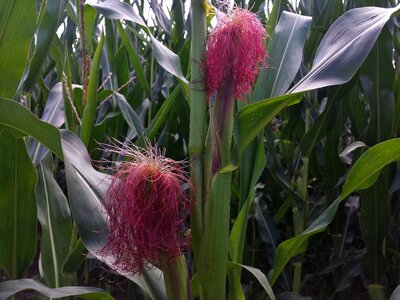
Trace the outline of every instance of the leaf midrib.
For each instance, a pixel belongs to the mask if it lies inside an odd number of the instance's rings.
[[[306,79],[308,80],[309,78],[314,77],[319,74],[322,69],[335,58],[343,52],[347,50],[353,43],[359,39],[368,32],[370,32],[370,30],[368,30],[372,27],[369,27],[369,28],[361,33],[357,36],[349,43],[348,43],[343,47],[336,52],[331,56],[317,65],[316,67],[311,69],[309,73],[294,87],[287,93],[293,93],[300,86],[304,83]],[[379,21],[380,21],[390,13],[386,12],[383,16]],[[392,14],[391,12],[390,15]]]
[[[43,181],[43,185],[45,192],[44,191],[44,196],[46,200],[46,204],[47,208],[46,213],[48,221],[48,224],[50,240],[52,255],[53,264],[54,272],[55,286],[57,289],[60,285],[58,262],[55,244],[52,224],[52,220],[50,212],[50,203],[48,193],[47,181],[42,162],[40,165],[40,170],[42,175]]]

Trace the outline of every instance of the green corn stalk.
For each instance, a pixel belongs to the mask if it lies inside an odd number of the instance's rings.
[[[192,0],[191,4],[192,12],[192,30],[191,53],[191,79],[190,102],[190,118],[189,149],[191,169],[190,174],[194,189],[194,195],[195,204],[191,210],[190,217],[191,221],[192,241],[194,254],[196,263],[198,263],[198,257],[203,231],[203,157],[205,141],[206,121],[206,96],[205,89],[201,72],[201,61],[205,46],[206,34],[206,18],[203,4],[203,0]]]

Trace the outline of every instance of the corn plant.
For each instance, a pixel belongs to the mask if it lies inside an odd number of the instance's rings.
[[[13,0],[0,3],[0,299],[39,299],[73,297],[88,299],[369,299],[400,299],[399,169],[400,151],[399,1],[391,0],[255,0],[231,2],[198,0],[123,0],[86,1],[82,0]]]

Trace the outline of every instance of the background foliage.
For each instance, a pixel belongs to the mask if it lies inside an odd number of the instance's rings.
[[[230,299],[302,299],[307,296],[313,299],[382,299],[398,297],[400,280],[399,175],[400,142],[397,138],[400,128],[399,24],[396,16],[400,8],[396,0],[301,0],[295,5],[285,0],[240,0],[235,4],[252,9],[263,23],[270,37],[267,42],[268,60],[261,70],[252,95],[236,104],[235,139],[233,150],[232,197],[230,207],[230,242],[228,272],[228,295]],[[206,132],[208,121],[194,119],[193,111],[204,109],[207,101],[201,102],[202,61],[193,59],[204,44],[196,24],[205,13],[202,1],[192,0],[192,12],[185,0],[161,1],[146,0],[124,1],[110,0],[84,5],[78,0],[15,0],[0,2],[0,263],[1,269],[0,300],[26,289],[35,290],[37,298],[81,295],[83,299],[164,299],[167,295],[158,269],[139,275],[123,277],[112,271],[112,258],[96,257],[107,236],[107,217],[102,209],[104,194],[108,186],[107,161],[115,161],[119,157],[101,152],[98,143],[108,144],[111,138],[130,141],[142,147],[146,138],[166,151],[166,156],[179,160],[204,153],[204,141],[198,149],[190,132]],[[195,262],[188,258],[194,296],[201,294]],[[206,16],[209,31],[214,13]]]

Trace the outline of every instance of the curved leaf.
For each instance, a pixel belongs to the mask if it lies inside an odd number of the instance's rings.
[[[47,100],[41,120],[51,124],[58,128],[65,122],[64,105],[62,90],[62,83],[57,83],[51,90]],[[45,157],[48,152],[47,148],[40,144],[35,140],[31,139],[29,147],[29,153],[35,166]]]
[[[34,290],[50,298],[60,298],[72,296],[79,296],[80,298],[92,300],[110,300],[114,299],[113,297],[103,290],[99,288],[92,287],[88,287],[70,286],[52,289],[37,281],[32,279],[19,279],[21,280],[16,280],[0,282],[0,300],[6,300],[11,296],[21,291],[26,290]]]
[[[268,125],[269,122],[283,109],[288,106],[299,102],[302,97],[301,93],[296,93],[262,100],[256,103],[247,106],[240,110],[236,116],[235,123],[235,134],[237,138],[239,146],[239,153],[242,153],[250,142],[256,137],[261,129]]]
[[[235,263],[233,262],[229,262],[229,266],[232,267],[236,268],[241,267],[245,269],[253,275],[258,281],[262,286],[271,300],[275,300],[276,299],[274,295],[273,291],[269,283],[267,278],[259,269],[244,265]]]
[[[128,124],[130,128],[132,133],[129,135],[129,139],[142,135],[144,129],[143,126],[142,122],[139,117],[129,104],[123,95],[119,93],[116,93],[115,96],[117,100],[118,105],[123,115],[125,120]]]
[[[154,52],[154,56],[158,63],[166,70],[180,79],[183,83],[188,84],[188,82],[184,76],[181,69],[181,65],[180,58],[173,52],[160,42],[153,36],[141,17],[137,15],[132,6],[126,3],[121,2],[116,0],[107,0],[97,4],[91,4],[98,12],[102,14],[109,19],[118,20],[122,19],[130,21],[138,24],[145,28],[148,35],[149,35]]]
[[[20,136],[31,136],[55,153],[59,158],[63,158],[60,140],[60,134],[57,128],[48,123],[41,121],[27,109],[17,102],[4,98],[0,98],[0,127],[3,126],[8,128]]]
[[[348,196],[355,191],[365,189],[371,186],[377,179],[383,167],[400,159],[400,138],[385,141],[374,146],[368,149],[355,163],[347,176],[340,199],[343,200]]]
[[[295,93],[344,83],[350,80],[363,62],[372,48],[382,29],[393,13],[400,9],[400,5],[394,8],[364,7],[350,10],[337,19],[329,29],[319,46],[310,72],[291,89],[288,93]]]
[[[270,280],[270,284],[273,285],[284,268],[291,258],[305,251],[307,247],[308,238],[324,230],[332,221],[336,214],[339,204],[339,199],[337,199],[315,220],[309,226],[304,232],[299,235],[285,241],[280,244],[277,249],[275,259],[274,267],[271,273]]]

